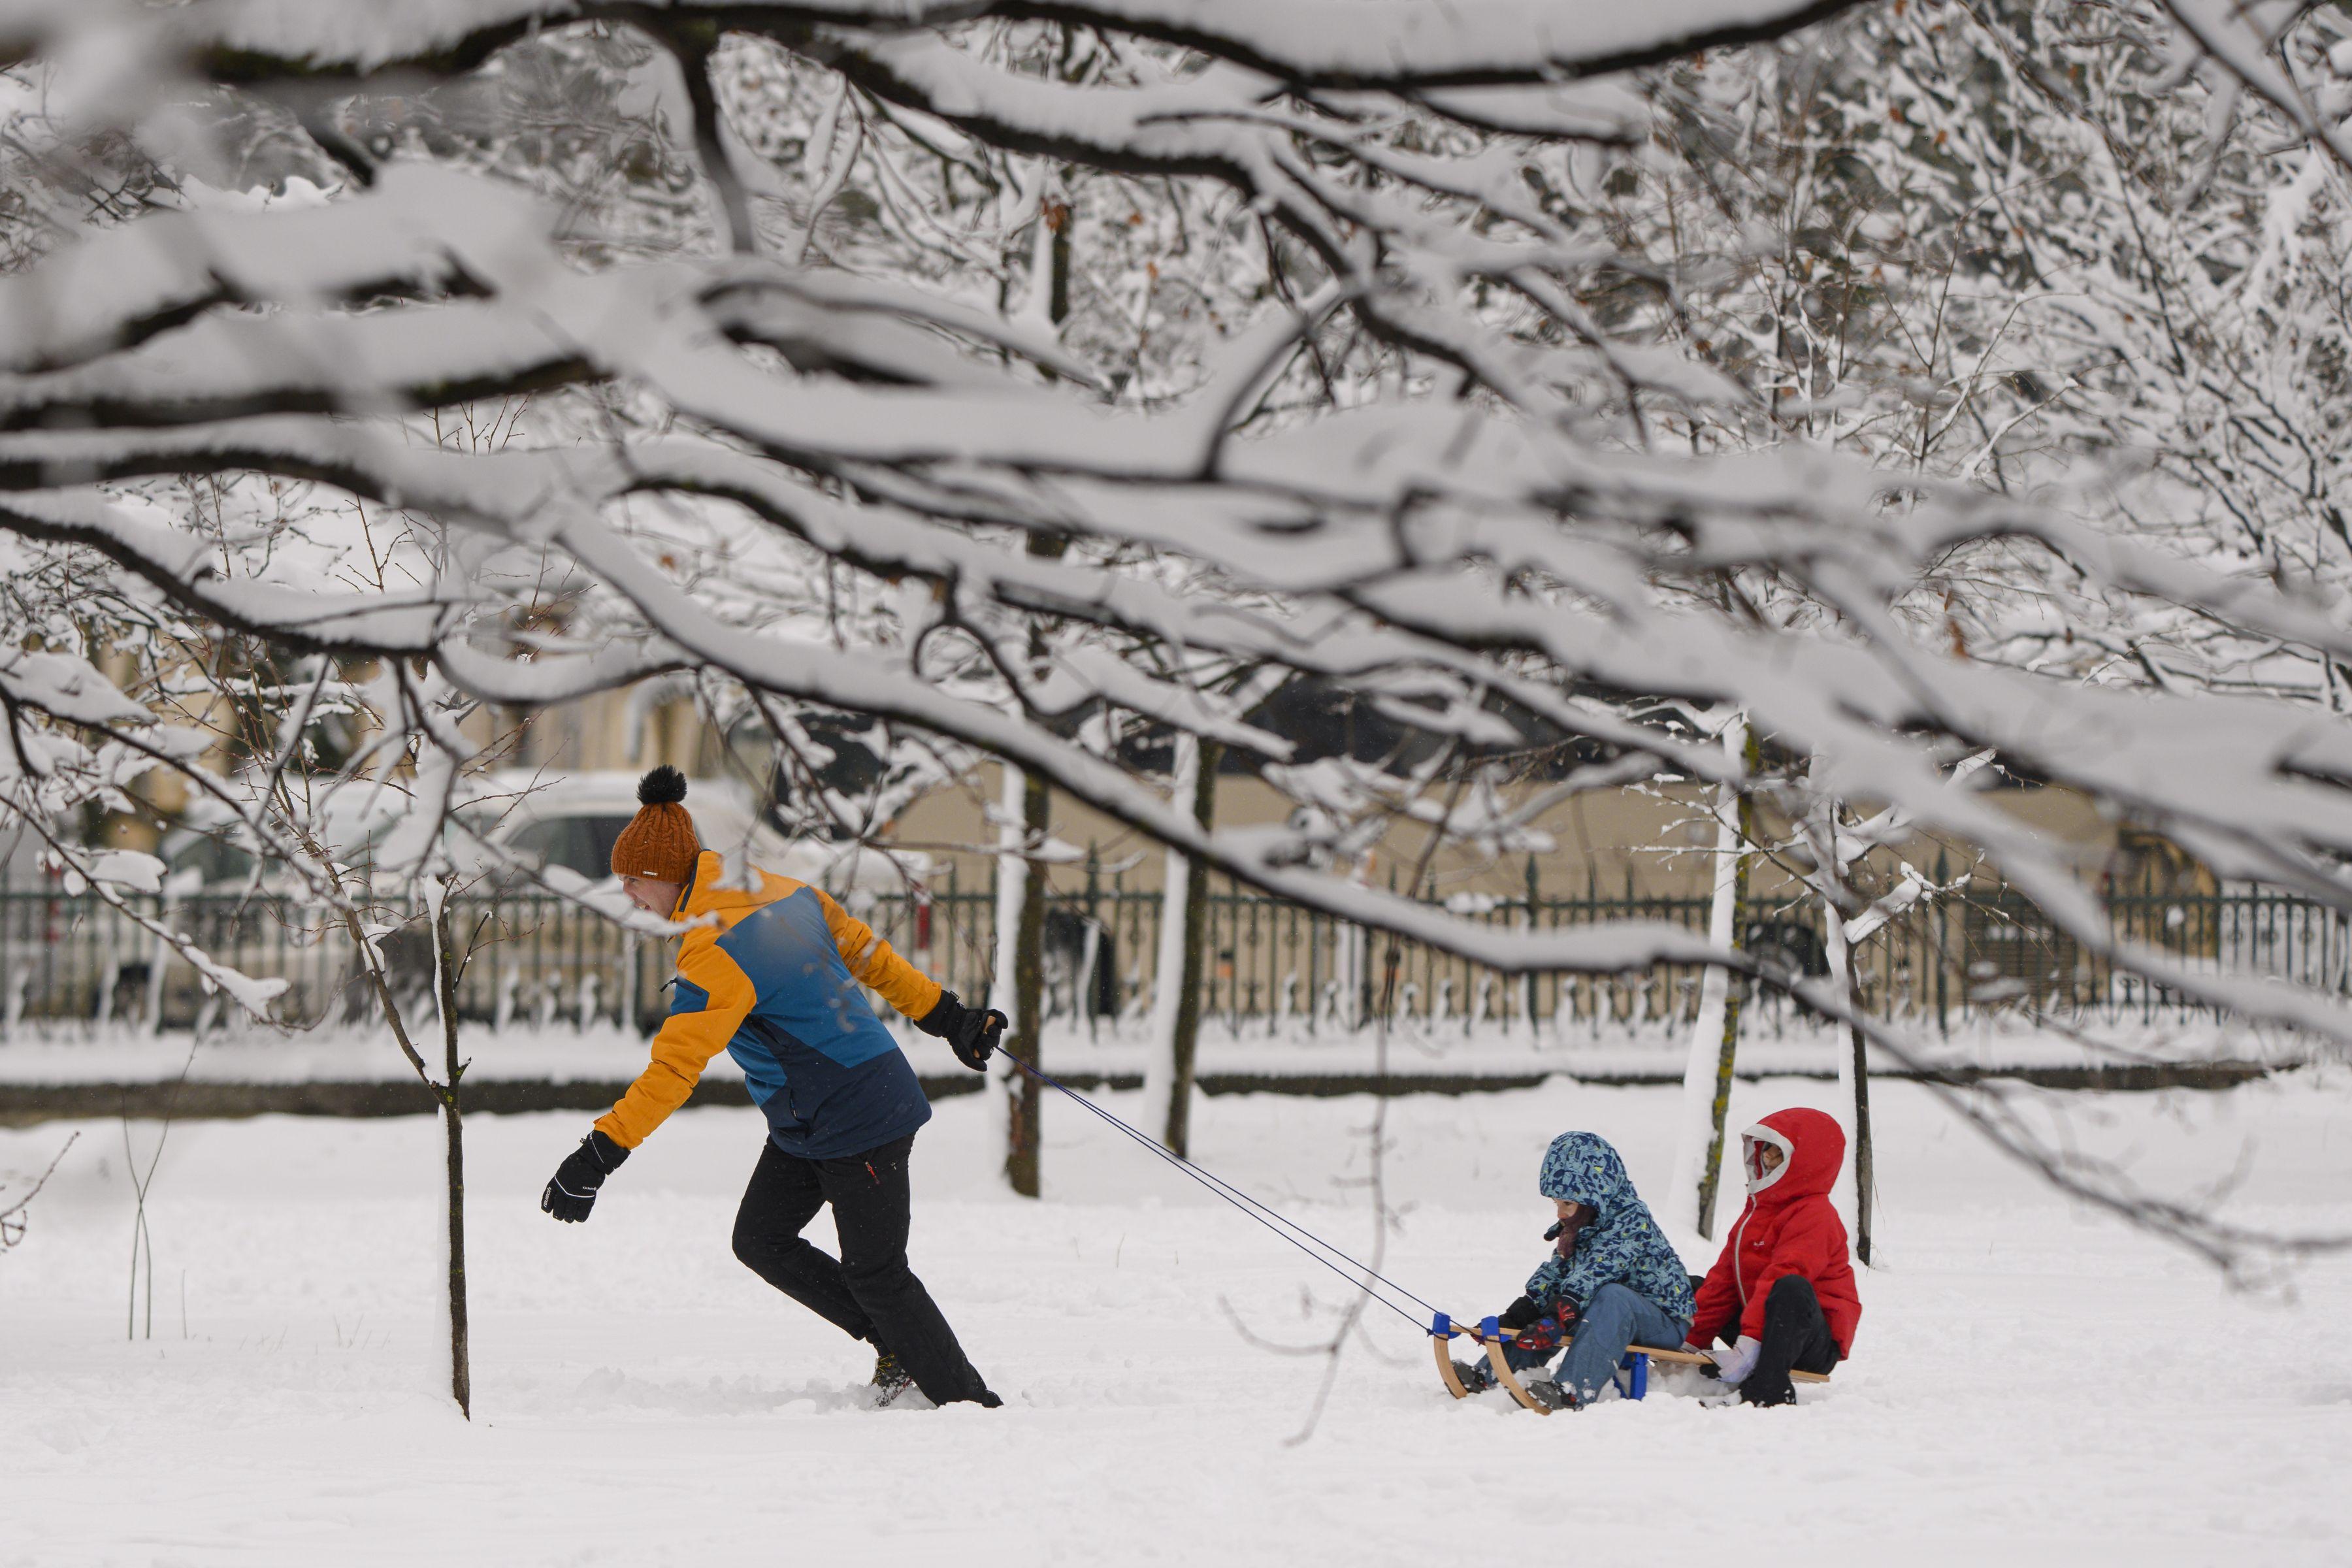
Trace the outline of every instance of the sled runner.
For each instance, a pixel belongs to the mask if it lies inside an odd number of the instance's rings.
[[[1435,1315],[1429,1331],[1441,1379],[1454,1398],[1466,1398],[1469,1394],[1454,1371],[1449,1349],[1452,1337],[1464,1334],[1484,1347],[1489,1365],[1500,1384],[1520,1405],[1549,1415],[1552,1408],[1530,1394],[1503,1354],[1507,1342],[1517,1337],[1517,1331],[1500,1326],[1493,1316],[1473,1324],[1456,1324],[1447,1314]],[[1645,1396],[1650,1362],[1698,1365],[1713,1365],[1713,1357],[1704,1352],[1635,1345],[1630,1346],[1620,1364],[1621,1390],[1628,1399],[1640,1400]],[[1828,1383],[1829,1375],[1793,1370],[1789,1374],[1797,1382]]]

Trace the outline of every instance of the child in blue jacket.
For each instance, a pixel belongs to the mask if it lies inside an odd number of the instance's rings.
[[[1606,1140],[1591,1132],[1569,1131],[1557,1137],[1547,1150],[1538,1176],[1538,1190],[1557,1205],[1556,1250],[1528,1279],[1525,1294],[1498,1316],[1502,1325],[1518,1331],[1505,1358],[1516,1373],[1544,1365],[1567,1348],[1557,1381],[1524,1379],[1530,1394],[1558,1408],[1580,1408],[1598,1398],[1631,1343],[1669,1347],[1682,1345],[1696,1310],[1690,1275],[1636,1192],[1619,1154]],[[1455,1363],[1463,1383],[1472,1393],[1493,1386],[1496,1380],[1488,1365]]]

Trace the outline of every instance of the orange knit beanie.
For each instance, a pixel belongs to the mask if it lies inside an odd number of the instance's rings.
[[[636,791],[640,808],[614,842],[611,860],[612,873],[683,884],[690,879],[701,846],[691,816],[683,805],[688,781],[676,768],[662,764],[645,773]]]

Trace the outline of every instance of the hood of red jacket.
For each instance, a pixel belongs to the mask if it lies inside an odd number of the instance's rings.
[[[1830,1192],[1843,1165],[1846,1140],[1836,1121],[1826,1113],[1810,1109],[1791,1108],[1769,1114],[1742,1135],[1744,1140],[1769,1132],[1777,1136],[1765,1140],[1781,1144],[1787,1156],[1784,1163],[1759,1183],[1750,1170],[1746,1173],[1752,1199],[1759,1204],[1777,1204],[1805,1196],[1824,1196]]]

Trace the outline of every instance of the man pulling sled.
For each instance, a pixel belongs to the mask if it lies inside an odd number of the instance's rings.
[[[911,1068],[859,991],[868,985],[976,1070],[983,1069],[1007,1022],[1001,1013],[971,1009],[914,968],[822,889],[755,869],[751,888],[725,887],[720,857],[701,849],[677,770],[662,766],[640,782],[638,812],[614,844],[611,867],[638,908],[691,926],[681,940],[673,1002],[644,1072],[546,1184],[541,1206],[559,1221],[584,1222],[606,1177],[692,1092],[706,1064],[723,1048],[739,1062],[769,1130],[733,1227],[735,1254],[770,1284],[877,1351],[874,1382],[886,1402],[911,1384],[934,1402],[1000,1405],[906,1258],[910,1213],[908,1156],[930,1109]],[[1537,1184],[1555,1205],[1554,1253],[1530,1277],[1524,1294],[1495,1320],[1487,1364],[1439,1362],[1457,1395],[1509,1383],[1524,1401],[1546,1409],[1579,1409],[1597,1400],[1630,1351],[1704,1362],[1750,1405],[1792,1403],[1791,1377],[1824,1376],[1848,1351],[1860,1310],[1843,1229],[1826,1196],[1843,1159],[1843,1138],[1832,1119],[1794,1109],[1769,1116],[1742,1136],[1748,1202],[1706,1279],[1688,1276],[1607,1140],[1587,1131],[1564,1132],[1547,1148]],[[824,1254],[801,1234],[824,1205],[833,1205],[842,1256]],[[1557,1377],[1517,1380],[1559,1358]]]
[[[720,856],[701,849],[677,770],[658,766],[640,781],[640,809],[614,844],[611,867],[637,907],[672,921],[698,923],[682,937],[669,1015],[652,1042],[650,1065],[560,1167],[542,1193],[541,1209],[565,1223],[587,1220],[604,1180],[692,1093],[706,1065],[722,1048],[736,1058],[769,1130],[733,1227],[735,1255],[770,1284],[877,1351],[873,1381],[886,1404],[911,1383],[938,1405],[959,1401],[1000,1405],[906,1258],[911,1212],[908,1164],[915,1133],[931,1110],[910,1065],[858,989],[869,985],[976,1071],[983,1068],[1007,1022],[1003,1013],[971,1009],[914,968],[822,889],[755,868],[751,888],[725,887]],[[842,1253],[836,1260],[801,1235],[824,1205],[832,1205]]]

